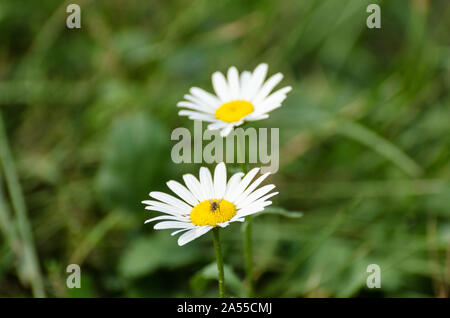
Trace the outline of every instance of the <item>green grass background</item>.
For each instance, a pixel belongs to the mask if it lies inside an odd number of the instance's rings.
[[[302,219],[267,214],[254,218],[254,253],[257,297],[445,297],[449,295],[450,268],[450,42],[450,3],[445,0],[418,0],[370,1],[362,0],[246,1],[130,0],[76,1],[82,8],[82,29],[66,29],[66,5],[75,1],[20,1],[0,1],[0,110],[2,114],[0,141],[0,297],[43,295],[58,297],[98,297],[217,296],[211,235],[207,235],[181,248],[167,231],[155,231],[143,221],[151,215],[139,204],[151,190],[168,191],[164,181],[198,170],[199,165],[175,165],[170,159],[170,133],[175,127],[192,127],[191,121],[178,117],[176,104],[192,85],[211,90],[210,73],[233,66],[251,70],[262,61],[270,64],[269,73],[284,72],[283,84],[294,87],[284,104],[267,120],[252,124],[257,127],[280,127],[280,171],[269,179],[281,191],[274,203],[290,211],[303,211]],[[243,246],[240,224],[234,224],[222,231],[228,295],[245,296]],[[382,289],[371,290],[366,287],[366,267],[374,262],[382,268]],[[368,3],[381,4],[382,29],[367,29],[366,24]],[[80,264],[82,272],[81,289],[66,289],[67,264]]]

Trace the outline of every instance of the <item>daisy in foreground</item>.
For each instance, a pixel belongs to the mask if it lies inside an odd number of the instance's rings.
[[[150,192],[150,196],[157,200],[147,200],[141,202],[147,205],[145,209],[164,213],[164,215],[149,219],[144,222],[161,221],[155,224],[154,229],[178,229],[171,234],[173,235],[184,232],[178,239],[178,244],[181,246],[203,235],[212,229],[224,228],[234,221],[242,222],[246,216],[263,211],[265,207],[273,203],[267,199],[279,193],[275,192],[268,193],[276,187],[271,184],[257,188],[269,173],[264,174],[252,182],[260,168],[251,169],[245,176],[242,172],[234,174],[227,182],[226,167],[222,161],[216,166],[213,177],[208,169],[204,167],[200,168],[200,176],[199,180],[190,174],[185,174],[183,178],[186,186],[172,180],[167,182],[168,186],[180,199],[168,194],[160,192]]]
[[[212,82],[216,95],[213,95],[200,88],[194,87],[190,88],[190,94],[184,95],[185,101],[178,102],[177,106],[189,109],[189,110],[180,110],[179,115],[188,117],[193,120],[199,120],[209,122],[208,129],[213,130],[220,129],[223,137],[227,136],[233,128],[242,124],[246,121],[254,121],[269,118],[268,113],[279,107],[286,97],[286,94],[291,90],[290,86],[282,88],[271,94],[270,93],[283,77],[282,73],[277,73],[265,81],[269,65],[262,63],[253,72],[245,71],[240,74],[234,66],[230,67],[227,73],[227,78],[220,72],[215,72],[212,76]]]

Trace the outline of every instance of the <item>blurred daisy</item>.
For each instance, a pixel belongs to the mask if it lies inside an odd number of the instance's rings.
[[[264,174],[252,182],[260,168],[254,168],[245,175],[241,172],[234,174],[227,182],[226,167],[223,162],[216,166],[213,178],[209,170],[204,167],[200,168],[200,176],[199,180],[191,174],[185,174],[183,178],[186,186],[172,180],[167,183],[168,187],[180,198],[161,192],[150,192],[149,196],[156,200],[141,201],[147,205],[145,209],[165,213],[162,215],[148,219],[145,223],[156,221],[162,221],[154,225],[154,229],[178,229],[171,234],[173,235],[184,232],[178,239],[178,244],[181,246],[193,240],[206,233],[215,227],[225,227],[236,221],[242,222],[246,216],[263,211],[265,207],[273,203],[267,200],[279,192],[270,192],[276,187],[271,184],[257,188],[269,173]]]
[[[253,72],[245,71],[240,74],[234,66],[229,68],[227,78],[220,72],[215,72],[212,76],[212,82],[216,95],[213,95],[200,88],[194,87],[190,88],[190,94],[184,95],[185,101],[178,102],[177,106],[189,109],[180,111],[178,115],[187,116],[191,119],[212,122],[208,126],[208,130],[213,130],[220,129],[223,137],[227,136],[235,126],[239,126],[246,121],[254,121],[264,119],[269,117],[268,113],[279,107],[286,97],[286,94],[291,90],[290,86],[282,88],[271,94],[270,93],[283,77],[282,73],[277,73],[265,81],[269,65],[262,63]]]

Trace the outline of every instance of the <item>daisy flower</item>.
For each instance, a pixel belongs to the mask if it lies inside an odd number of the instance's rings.
[[[216,95],[211,94],[202,89],[195,87],[191,87],[189,93],[184,96],[185,100],[178,103],[177,106],[189,109],[179,111],[179,116],[187,116],[193,120],[199,120],[209,122],[208,129],[213,130],[220,129],[223,137],[227,136],[233,128],[242,124],[246,121],[254,121],[264,119],[269,117],[268,113],[279,107],[286,97],[286,94],[291,90],[290,86],[282,88],[271,94],[270,93],[283,77],[282,73],[277,73],[265,81],[268,69],[268,65],[264,63],[256,67],[253,72],[245,71],[240,74],[234,65],[228,69],[227,78],[220,72],[215,72],[212,76],[212,82]]]
[[[276,187],[271,184],[257,188],[269,173],[262,175],[252,182],[260,168],[251,169],[245,176],[242,172],[236,173],[227,181],[226,165],[222,162],[216,166],[213,178],[208,168],[201,166],[199,180],[191,174],[183,175],[185,185],[173,180],[167,182],[168,187],[180,198],[161,192],[150,192],[149,196],[156,200],[141,201],[146,205],[145,209],[165,213],[162,215],[146,220],[145,223],[160,221],[154,225],[154,229],[178,229],[171,234],[173,235],[184,232],[178,239],[178,244],[181,246],[205,234],[215,227],[225,227],[234,221],[243,222],[246,216],[263,211],[265,207],[273,203],[267,199],[279,193],[275,192],[268,193]]]

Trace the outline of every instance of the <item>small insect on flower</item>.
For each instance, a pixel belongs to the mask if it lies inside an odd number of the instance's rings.
[[[290,86],[282,88],[275,92],[270,94],[276,85],[282,80],[283,76],[280,72],[265,80],[268,68],[268,64],[262,63],[255,68],[254,72],[245,71],[240,74],[234,66],[230,67],[227,73],[227,78],[220,72],[215,72],[212,76],[212,82],[216,96],[196,87],[192,87],[189,94],[184,95],[185,101],[178,102],[177,106],[189,109],[180,111],[179,116],[188,116],[190,119],[211,122],[208,126],[208,130],[215,130],[220,129],[223,137],[227,136],[233,128],[242,124],[246,121],[254,121],[264,119],[269,117],[268,113],[279,107],[286,97],[286,94],[291,90]]]
[[[220,213],[220,207],[219,205],[221,200],[219,201],[209,200],[209,201],[211,205],[211,211],[214,212],[215,212],[218,208]]]
[[[267,200],[279,192],[270,192],[276,187],[271,184],[257,188],[266,178],[270,173],[263,174],[252,182],[259,171],[259,167],[252,169],[245,175],[241,172],[235,174],[227,181],[226,167],[223,161],[216,166],[213,178],[209,170],[204,167],[200,168],[200,178],[198,179],[189,173],[183,176],[185,185],[172,180],[167,183],[168,187],[180,198],[161,192],[150,192],[149,196],[157,200],[146,200],[141,202],[146,205],[145,209],[164,213],[163,215],[154,217],[144,222],[162,221],[154,225],[154,229],[178,229],[171,234],[173,235],[184,232],[178,239],[178,245],[183,245],[206,233],[215,227],[225,227],[234,221],[241,222],[248,216],[262,211],[273,202]]]

